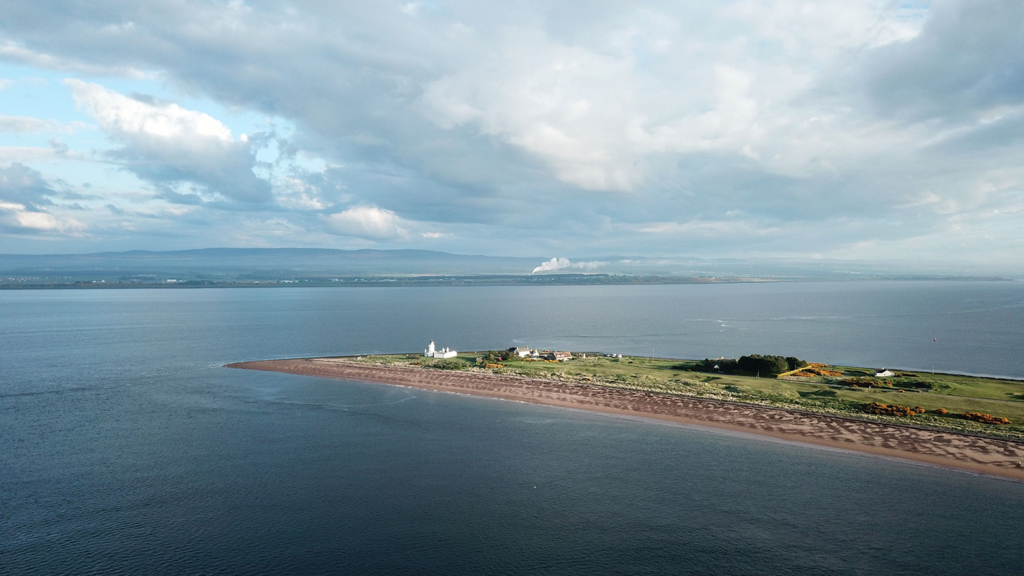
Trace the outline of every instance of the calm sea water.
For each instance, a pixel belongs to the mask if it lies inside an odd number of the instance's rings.
[[[141,290],[0,292],[0,574],[118,573],[713,573],[718,574],[1019,573],[1024,565],[1024,484],[847,453],[581,412],[363,383],[224,369],[226,362],[264,358],[418,350],[430,339],[460,349],[505,347],[513,344],[687,358],[765,352],[860,365],[1024,376],[1024,285],[1017,283],[804,284],[627,287]]]

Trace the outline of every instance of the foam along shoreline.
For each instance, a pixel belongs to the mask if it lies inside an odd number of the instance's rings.
[[[434,391],[449,392],[662,420],[769,436],[780,439],[910,460],[1024,481],[1024,443],[984,437],[741,403],[565,382],[472,372],[435,370],[418,367],[368,364],[337,358],[309,358],[258,361],[228,364],[229,368],[259,370],[336,379],[406,386]]]

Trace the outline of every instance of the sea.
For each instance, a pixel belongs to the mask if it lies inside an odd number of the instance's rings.
[[[992,375],[1024,380],[1024,283],[1016,282],[866,282],[616,286],[39,290],[0,292],[0,574],[1018,574],[1024,572],[1024,483],[861,454],[639,419],[391,386],[224,368],[225,363],[260,359],[420,351],[431,341],[463,351],[519,346],[692,359],[768,352],[839,364]]]

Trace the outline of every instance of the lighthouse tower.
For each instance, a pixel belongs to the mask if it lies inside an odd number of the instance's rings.
[[[424,356],[430,358],[438,358],[445,359],[457,356],[457,352],[446,347],[439,350],[436,349],[434,341],[430,341],[428,348],[424,352]]]

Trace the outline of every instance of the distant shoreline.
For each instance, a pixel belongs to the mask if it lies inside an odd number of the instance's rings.
[[[276,279],[245,281],[223,280],[177,280],[156,282],[99,281],[51,282],[32,283],[16,281],[0,282],[0,290],[161,289],[228,288],[346,287],[415,287],[438,286],[564,286],[629,285],[717,284],[809,281],[801,278],[711,277],[635,276],[600,274],[553,274],[531,275],[427,275],[352,277],[332,279]],[[988,281],[1005,279],[984,278]]]
[[[1000,439],[779,408],[719,400],[567,382],[474,372],[447,371],[418,367],[357,363],[341,358],[306,358],[233,363],[226,367],[405,386],[427,390],[456,393],[661,420],[761,435],[789,441],[873,454],[1024,481],[1024,443]]]
[[[416,276],[376,277],[357,277],[329,280],[321,279],[238,281],[191,280],[154,282],[89,281],[57,282],[0,281],[0,290],[98,290],[125,289],[274,288],[316,287],[348,288],[357,287],[451,287],[492,286],[618,286],[802,283],[922,282],[1019,282],[1019,279],[991,276],[881,276],[850,278],[781,276],[775,277],[704,277],[638,276],[598,274],[545,274],[541,275]]]

